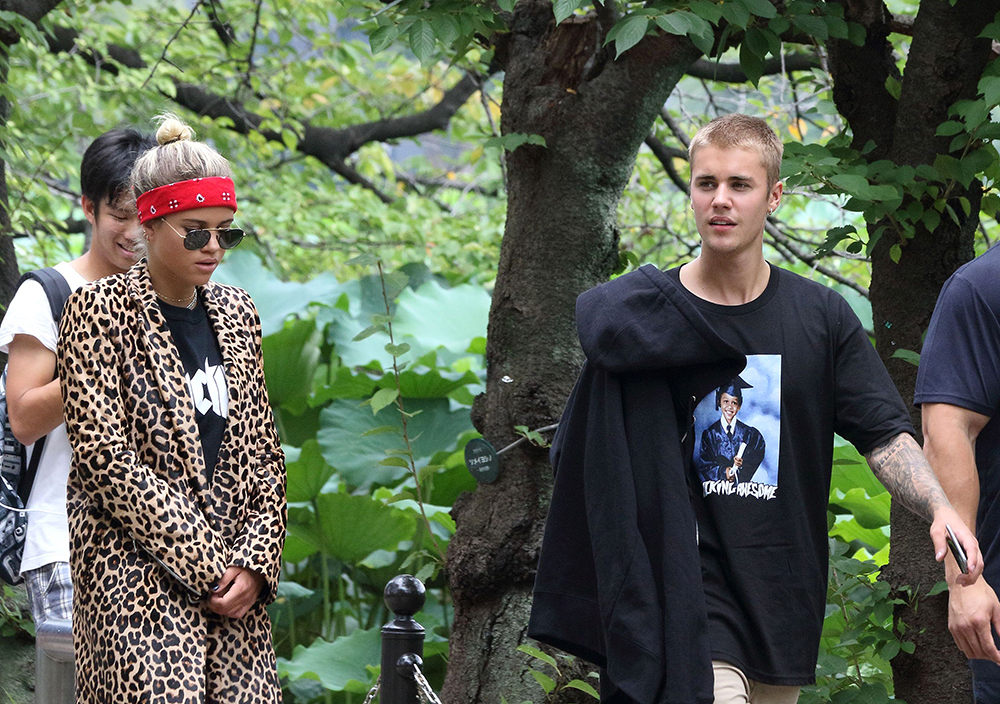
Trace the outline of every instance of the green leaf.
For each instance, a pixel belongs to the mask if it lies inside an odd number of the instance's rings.
[[[954,121],[944,121],[936,130],[936,136],[951,136],[963,131],[964,131],[964,126],[962,123]]]
[[[286,461],[287,481],[287,501],[292,502],[308,502],[318,496],[327,482],[335,474],[335,469],[326,462],[321,453],[318,444],[313,438],[304,442],[297,459],[293,461]]]
[[[527,645],[522,645],[517,648],[517,650],[527,654],[534,658],[542,661],[550,665],[558,674],[559,670],[556,660],[551,656],[537,648]]]
[[[1000,22],[994,21],[987,25],[978,36],[981,38],[989,38],[1000,42]]]
[[[378,463],[383,466],[398,467],[409,469],[410,463],[402,457],[394,456],[383,459]]]
[[[713,24],[717,24],[722,17],[722,10],[720,5],[709,0],[696,0],[690,3],[690,8],[693,13],[703,19]]]
[[[370,400],[370,404],[372,408],[373,414],[378,414],[378,412],[395,401],[399,394],[398,389],[394,388],[384,388],[377,391]]]
[[[929,591],[926,596],[930,597],[948,591],[948,585],[946,581],[942,580],[937,582]]]
[[[552,692],[555,687],[555,681],[550,677],[542,673],[529,668],[529,672],[542,688],[546,695]]]
[[[899,80],[892,76],[887,76],[884,84],[887,91],[894,99],[898,101],[901,95],[902,84]]]
[[[849,28],[848,23],[841,18],[829,15],[824,15],[823,18],[827,26],[829,36],[838,39],[849,39]]]
[[[398,345],[387,343],[384,348],[386,352],[395,357],[400,357],[407,353],[410,349],[410,345],[407,343],[398,344]]]
[[[582,691],[599,701],[600,696],[593,686],[583,680],[577,679],[573,679],[562,688],[570,688]]]
[[[905,349],[897,349],[890,358],[900,359],[913,365],[914,366],[919,366],[920,354],[914,351]]]
[[[765,18],[770,19],[777,16],[777,11],[773,5],[767,0],[740,0],[752,14]]]
[[[498,0],[498,5],[500,9],[506,12],[513,12],[514,6],[517,0]]]
[[[889,524],[889,517],[890,497],[888,493],[884,492],[875,496],[869,496],[861,487],[854,487],[841,496],[831,495],[830,503],[851,512],[859,525],[865,528],[880,528]]]
[[[565,19],[572,15],[582,4],[583,0],[553,0],[553,9],[557,25]]]
[[[369,253],[362,253],[348,260],[347,264],[353,266],[373,266],[378,263],[379,259],[376,255]]]
[[[435,16],[431,21],[431,25],[435,35],[443,44],[450,45],[460,36],[460,27],[458,22],[452,15],[443,13]]]
[[[851,174],[835,174],[829,177],[829,181],[839,188],[850,194],[864,198],[864,194],[868,192],[870,188],[870,184],[865,177]]]
[[[325,554],[355,565],[376,550],[396,551],[401,541],[410,540],[416,530],[417,522],[412,513],[401,510],[392,505],[387,506],[367,496],[356,496],[340,493],[325,493],[318,496],[316,500],[322,550]]]
[[[339,283],[330,273],[323,273],[306,283],[284,282],[264,267],[259,257],[249,250],[229,252],[212,277],[214,281],[237,286],[246,290],[253,298],[261,320],[262,332],[265,337],[282,330],[284,322],[289,315],[307,316],[309,309],[317,304],[333,305],[348,287]]]
[[[745,5],[732,2],[725,2],[720,5],[722,12],[722,16],[729,22],[739,28],[745,28],[749,22],[750,18],[750,13]]]
[[[768,28],[777,35],[779,36],[785,32],[790,28],[790,23],[788,19],[780,15],[772,19],[768,22]]]
[[[666,32],[670,34],[685,36],[692,31],[691,13],[681,11],[679,12],[674,12],[664,15],[657,16],[655,20],[657,25]]]
[[[756,87],[757,87],[764,70],[764,61],[763,57],[755,53],[748,42],[744,41],[740,46],[740,64],[749,81]]]
[[[894,244],[890,247],[890,257],[894,263],[898,264],[901,258],[901,247],[898,243]]]
[[[636,45],[645,35],[648,28],[649,17],[638,14],[632,14],[619,21],[611,31],[618,30],[614,38],[616,50],[616,59],[621,56],[624,52]]]
[[[433,576],[436,570],[436,565],[432,562],[424,565],[413,577],[422,582],[425,582]]]
[[[378,332],[387,332],[387,329],[385,325],[377,324],[379,325],[371,325],[366,328],[353,337],[351,341],[358,342],[364,340]]]
[[[314,675],[325,689],[336,692],[347,691],[359,694],[366,694],[374,679],[367,669],[368,664],[380,662],[381,640],[379,629],[365,630],[357,629],[348,636],[341,636],[331,643],[318,638],[307,648],[300,645],[295,648],[291,659],[278,658],[278,675],[295,680]]]
[[[409,42],[411,50],[418,60],[423,64],[429,63],[434,53],[435,45],[435,35],[434,30],[430,22],[419,20],[411,25],[409,32]]]
[[[827,25],[823,18],[810,15],[797,15],[790,18],[791,22],[803,32],[809,36],[825,41],[829,37],[829,33]]]
[[[764,30],[759,29],[755,27],[749,27],[746,32],[741,50],[743,46],[748,46],[753,53],[762,59],[766,56],[770,48],[769,42]],[[774,33],[767,32],[769,35]]]
[[[270,400],[273,405],[298,404],[303,405],[312,389],[312,384],[319,361],[321,335],[314,320],[307,318],[300,320],[289,321],[281,331],[265,337],[262,341],[262,349],[264,360],[264,374]]]
[[[865,27],[861,24],[853,21],[848,23],[848,40],[853,44],[857,46],[862,46],[865,44],[867,37],[867,33]]]
[[[402,468],[383,467],[378,464],[386,455],[386,450],[398,448],[401,442],[402,425],[399,413],[391,413],[375,416],[366,409],[349,400],[334,400],[320,414],[320,428],[317,435],[317,440],[327,462],[338,469],[340,477],[351,487],[358,487],[368,483],[389,484],[406,475]],[[407,425],[418,470],[427,464],[436,452],[455,448],[459,436],[473,429],[468,409],[451,410],[449,399],[408,399],[405,406],[408,412],[423,411],[409,420]],[[394,426],[396,432],[365,435],[367,431],[386,425]],[[468,472],[460,468],[465,475],[461,480],[472,479]]]

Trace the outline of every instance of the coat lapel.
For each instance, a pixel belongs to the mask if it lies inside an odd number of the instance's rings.
[[[242,372],[247,366],[248,361],[245,357],[245,339],[248,331],[239,326],[237,313],[227,305],[218,285],[210,282],[202,289],[202,299],[217,339],[223,363],[229,400],[226,431],[222,441],[223,448],[231,441],[233,429],[237,420],[239,393],[242,383]]]
[[[173,431],[174,441],[180,446],[174,456],[183,461],[183,470],[203,507],[211,505],[209,496],[210,482],[200,445],[201,441],[190,391],[185,378],[183,364],[158,304],[150,279],[145,259],[127,272],[129,293],[137,310],[137,315],[146,357],[146,366],[160,390],[160,395]]]

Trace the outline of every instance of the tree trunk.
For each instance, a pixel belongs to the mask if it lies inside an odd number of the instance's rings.
[[[838,108],[851,124],[855,147],[860,148],[872,139],[877,146],[868,159],[888,158],[898,165],[932,164],[938,154],[947,154],[950,138],[935,137],[937,126],[948,118],[948,108],[958,99],[973,98],[991,51],[990,40],[976,38],[1000,8],[998,1],[960,0],[955,4],[923,0],[916,18],[898,104],[887,96],[885,77],[896,73],[886,37],[884,8],[879,0],[847,4],[849,18],[863,22],[868,30],[868,44],[859,50],[839,41],[831,44],[831,65]],[[958,266],[971,259],[982,191],[975,182],[970,189],[954,188],[951,203],[961,219],[964,214],[956,198],[968,197],[972,213],[957,224],[946,215],[933,233],[919,225],[914,238],[903,242],[890,226],[872,251],[872,283],[870,291],[877,348],[905,402],[912,404],[917,367],[892,356],[898,349],[919,351],[941,285]],[[904,623],[903,635],[917,644],[912,656],[902,652],[893,660],[895,696],[913,704],[971,701],[970,679],[964,656],[956,648],[947,629],[947,594],[927,598],[928,589],[943,578],[943,570],[934,560],[926,523],[895,503],[891,513],[891,559],[882,576],[898,591],[906,585],[915,588],[917,610],[902,604],[895,615]],[[891,260],[889,249],[898,242],[903,250],[898,264]],[[919,435],[920,413],[911,404],[911,416]]]
[[[11,229],[8,190],[6,180],[6,163],[0,158],[0,320],[5,312],[16,288],[19,277],[19,271]],[[0,42],[0,84],[6,85],[8,73],[8,45]],[[10,104],[6,97],[0,97],[0,132],[5,131],[10,112]],[[0,146],[6,151],[7,146],[0,137]],[[6,355],[1,355],[0,363],[6,364]]]
[[[13,296],[19,277],[19,270],[12,238],[8,191],[6,180],[6,163],[0,158],[0,319]],[[0,0],[0,11],[9,11],[19,14],[29,21],[37,23],[54,8],[60,4],[61,0]],[[9,48],[19,41],[19,35],[8,29],[0,29],[0,84],[6,85],[9,67]],[[11,106],[6,97],[0,97],[0,135],[5,134]],[[6,363],[5,355],[0,355],[0,362]],[[0,147],[7,148],[0,136]]]
[[[502,112],[502,132],[543,135],[547,146],[523,146],[508,155],[508,214],[489,320],[487,390],[473,406],[473,423],[498,449],[517,439],[514,426],[540,427],[557,422],[583,360],[576,333],[574,310],[576,295],[608,278],[618,262],[616,210],[639,148],[674,85],[700,53],[684,38],[649,36],[618,60],[600,48],[614,18],[574,18],[555,28],[549,0],[519,1],[510,36],[496,52],[506,71]],[[515,649],[524,642],[536,564],[551,491],[551,472],[546,451],[524,443],[502,457],[500,479],[458,499],[452,511],[458,527],[449,549],[447,567],[456,610],[443,701],[458,704],[543,701],[543,692],[527,670],[532,667],[554,677],[554,672]],[[566,690],[554,702],[587,701],[583,693]],[[583,674],[595,668],[581,664]]]

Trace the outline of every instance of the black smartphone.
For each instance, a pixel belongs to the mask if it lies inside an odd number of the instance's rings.
[[[950,549],[962,573],[969,574],[967,559],[963,549],[959,543],[950,525],[946,524],[947,536],[947,541]]]

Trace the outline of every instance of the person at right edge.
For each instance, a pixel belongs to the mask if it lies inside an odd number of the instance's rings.
[[[555,484],[541,552],[528,635],[597,664],[601,669],[601,701],[616,704],[792,704],[803,686],[814,682],[826,600],[828,558],[827,513],[835,432],[854,444],[895,500],[929,521],[936,560],[946,557],[946,524],[952,527],[969,557],[971,574],[955,578],[960,584],[973,584],[982,569],[977,541],[945,495],[914,438],[907,411],[862,326],[845,300],[830,289],[768,263],[763,256],[764,221],[781,203],[781,142],[764,121],[735,113],[714,120],[697,132],[690,145],[691,205],[703,245],[697,259],[667,272],[648,265],[580,295],[576,319],[586,362],[565,411],[551,449]],[[693,463],[704,427],[717,420],[716,391],[738,376],[754,387],[755,407],[741,410],[766,440],[765,457],[755,476],[739,482],[700,480]]]
[[[958,647],[968,658],[973,677],[973,691],[976,704],[1000,704],[1000,652],[996,644],[996,633],[1000,628],[1000,603],[993,588],[1000,583],[1000,423],[997,410],[1000,405],[1000,283],[1000,250],[994,248],[956,270],[941,289],[922,349],[914,400],[921,405],[925,453],[947,494],[967,524],[976,526],[977,536],[981,539],[986,568],[981,579],[971,586],[960,581],[961,573],[952,555],[944,563],[949,590],[949,628]]]

